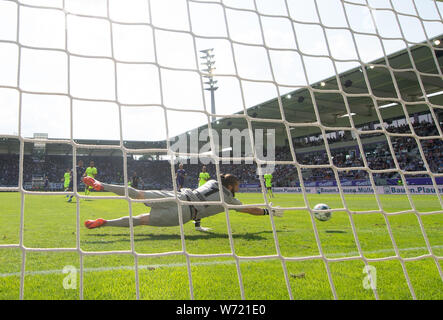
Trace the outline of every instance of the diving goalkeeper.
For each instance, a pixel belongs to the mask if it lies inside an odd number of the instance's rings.
[[[242,205],[241,201],[235,198],[235,194],[239,189],[239,182],[238,178],[231,174],[221,175],[222,186],[220,187],[218,181],[214,180],[210,180],[202,186],[194,190],[185,188],[178,192],[178,199],[185,201],[200,202],[202,205],[182,205],[182,220],[184,224],[192,220],[196,220],[215,215],[225,211],[224,207],[220,204],[216,205],[205,205],[205,201],[220,201],[220,192],[224,193],[224,200],[227,204],[236,205]],[[170,198],[170,202],[145,203],[145,205],[151,207],[150,213],[142,214],[132,218],[133,226],[145,225],[162,227],[171,226],[179,226],[178,208],[173,191],[143,191],[128,187],[128,196],[134,199],[147,199],[149,200]],[[129,216],[112,220],[98,219],[85,221],[86,228],[91,229],[104,226],[123,227],[129,227]],[[112,185],[100,182],[90,177],[84,177],[82,182],[98,191],[102,190],[111,192],[121,195],[125,195],[125,186]],[[249,207],[245,208],[233,209],[239,212],[247,213],[253,215],[270,215],[281,217],[284,211],[277,207],[270,210],[257,207]]]

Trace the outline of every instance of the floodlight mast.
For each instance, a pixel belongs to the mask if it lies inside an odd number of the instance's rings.
[[[214,114],[216,113],[215,106],[215,96],[214,91],[218,89],[217,85],[216,87],[217,82],[213,77],[213,72],[216,68],[214,67],[215,63],[214,57],[216,56],[213,53],[214,49],[213,48],[209,49],[201,50],[199,51],[205,55],[200,57],[203,61],[201,64],[207,67],[206,68],[206,69],[201,70],[208,73],[208,75],[203,75],[203,77],[208,79],[209,80],[203,83],[208,85],[208,87],[204,89],[210,91],[211,95],[211,113]],[[211,120],[213,123],[216,119],[215,116],[211,116]]]

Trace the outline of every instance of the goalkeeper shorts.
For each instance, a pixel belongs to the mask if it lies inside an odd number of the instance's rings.
[[[165,202],[145,203],[145,205],[151,207],[150,215],[149,220],[149,225],[154,226],[164,227],[171,226],[180,226],[178,213],[179,215],[178,205],[175,199],[174,192],[170,191],[160,191],[155,190],[151,191],[142,191],[145,199],[165,199]],[[191,209],[189,205],[182,205],[182,217],[183,225],[191,220]],[[185,195],[178,193],[178,198],[181,200],[187,200]],[[167,201],[166,198],[170,198]]]

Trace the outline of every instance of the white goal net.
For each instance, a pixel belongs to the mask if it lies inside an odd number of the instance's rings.
[[[3,162],[18,161],[16,180],[10,183],[6,172],[0,180],[0,191],[19,193],[19,242],[9,242],[6,236],[0,243],[0,250],[19,249],[21,254],[19,298],[26,298],[26,259],[30,254],[46,252],[79,254],[79,297],[83,300],[87,269],[83,260],[92,256],[125,255],[134,257],[135,297],[140,298],[142,259],[179,257],[185,261],[189,298],[195,299],[193,259],[232,259],[236,271],[240,298],[249,299],[245,286],[245,262],[278,261],[289,300],[298,298],[298,283],[307,275],[291,271],[291,263],[314,261],[322,264],[327,289],[334,299],[348,297],[336,283],[331,265],[357,261],[363,264],[372,298],[381,299],[372,265],[388,261],[397,262],[411,298],[419,298],[407,264],[427,260],[438,288],[443,280],[441,238],[435,229],[443,227],[443,134],[441,126],[443,119],[443,3],[435,0],[143,0],[132,1],[112,0],[72,1],[66,0],[0,0],[0,139],[14,141],[18,147],[0,149]],[[266,217],[275,253],[249,255],[236,248],[236,233],[232,229],[233,207],[222,200],[229,251],[214,253],[194,253],[189,247],[183,222],[176,178],[179,161],[196,181],[202,165],[206,164],[221,183],[219,174],[232,172],[241,178],[241,190],[246,195],[257,193],[262,196],[243,202],[271,209],[278,204],[286,210],[283,219],[272,216]],[[138,238],[130,219],[130,250],[85,250],[81,234],[83,227],[82,202],[86,199],[127,200],[130,218],[135,216],[134,206],[146,201],[130,199],[128,192],[135,157],[152,161],[175,160],[152,170],[159,181],[142,176],[144,185],[174,190],[179,213],[180,250],[156,253],[137,252]],[[75,195],[75,247],[27,246],[25,209],[30,196]],[[119,173],[108,180],[126,186],[126,196],[80,194],[76,168],[77,160],[110,155],[119,157],[121,167],[108,166]],[[336,202],[330,206],[333,216],[342,214],[352,243],[348,252],[327,254],[328,241],[339,241],[340,231],[328,230],[315,217],[315,202],[326,202],[335,194]],[[291,217],[307,216],[316,253],[292,255],[286,247],[303,246],[303,240],[294,236],[290,245],[281,234],[286,226],[278,222]],[[398,239],[391,218],[412,215],[422,243],[417,255],[404,255],[402,250],[416,252]],[[66,154],[73,168],[73,191],[62,192],[62,173],[49,182],[47,191],[35,191],[27,187],[27,180],[42,186],[53,161],[61,168]],[[380,227],[371,221],[363,232],[359,226],[362,219],[374,215],[381,217],[390,247],[369,252],[365,250],[372,229]],[[32,154],[32,146],[40,142],[45,145],[44,154],[56,149],[59,158],[40,163],[39,172],[29,173],[28,155]],[[383,197],[396,193],[409,205],[396,207]],[[273,173],[274,198],[268,196],[264,173]],[[359,195],[371,197],[372,206],[357,206]],[[47,132],[49,138],[32,137],[34,132]],[[278,199],[282,195],[291,195],[281,205]],[[432,202],[428,207],[419,201]],[[141,164],[136,171],[146,170]]]

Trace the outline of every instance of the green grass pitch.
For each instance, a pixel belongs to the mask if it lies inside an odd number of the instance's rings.
[[[326,262],[320,259],[303,261],[287,261],[285,265],[294,299],[334,299],[325,266],[329,268],[338,299],[375,299],[374,292],[363,288],[364,266],[362,259]],[[327,223],[314,220],[324,254],[330,259],[357,256],[358,252],[351,223],[351,218],[365,258],[383,258],[395,255],[384,215],[377,213],[350,216],[347,212],[337,211]],[[60,195],[24,195],[24,245],[28,248],[76,248],[77,202],[67,203],[65,197]],[[404,261],[404,268],[398,258],[368,263],[376,268],[377,290],[380,299],[412,299],[404,271],[408,274],[417,299],[443,299],[443,283],[437,264],[443,269],[443,261],[426,257],[416,261]],[[83,256],[83,299],[136,299],[135,256],[124,254],[95,256],[87,255]],[[66,265],[80,269],[80,258],[77,252],[34,252],[26,252],[24,288],[24,299],[80,299],[80,273],[76,278],[75,289],[63,289],[63,281],[69,275],[61,272]],[[138,258],[140,299],[191,299],[186,257],[179,254],[160,257]],[[83,251],[131,250],[130,228],[103,228],[88,230],[83,225],[83,220],[98,218],[112,219],[129,214],[129,203],[123,199],[80,199],[80,246]],[[387,217],[402,258],[420,257],[429,254],[420,224],[424,229],[434,254],[443,257],[443,213],[424,215],[419,218],[412,212]],[[242,299],[236,262],[232,257],[190,258],[194,299]],[[264,256],[277,254],[270,216],[256,216],[230,211],[229,217],[233,236],[233,246],[237,256]],[[278,259],[241,261],[239,266],[246,299],[289,299],[282,261]],[[306,210],[286,211],[284,218],[274,218],[276,233],[281,255],[285,257],[303,257],[320,255],[310,215]],[[210,254],[231,253],[226,214],[221,214],[202,220],[202,226],[213,228],[209,233],[196,232],[192,221],[184,226],[186,251],[192,254]],[[137,253],[162,253],[182,250],[180,227],[164,228],[141,226],[134,228],[134,246]],[[0,248],[0,299],[18,299],[20,290],[20,274],[22,262],[22,251],[17,248]],[[0,244],[19,244],[21,198],[20,193],[0,193]],[[349,209],[357,211],[378,209],[374,195],[344,195]],[[407,197],[399,195],[384,195],[379,197],[385,213],[412,209]],[[413,204],[418,212],[441,211],[441,206],[436,196],[412,196]],[[303,196],[295,194],[276,194],[273,203],[285,207],[303,207]],[[343,208],[339,195],[316,195],[307,195],[311,208],[317,203],[327,203],[332,208]],[[263,195],[242,193],[237,197],[245,203],[263,203]],[[141,203],[132,203],[133,215],[150,210]]]

